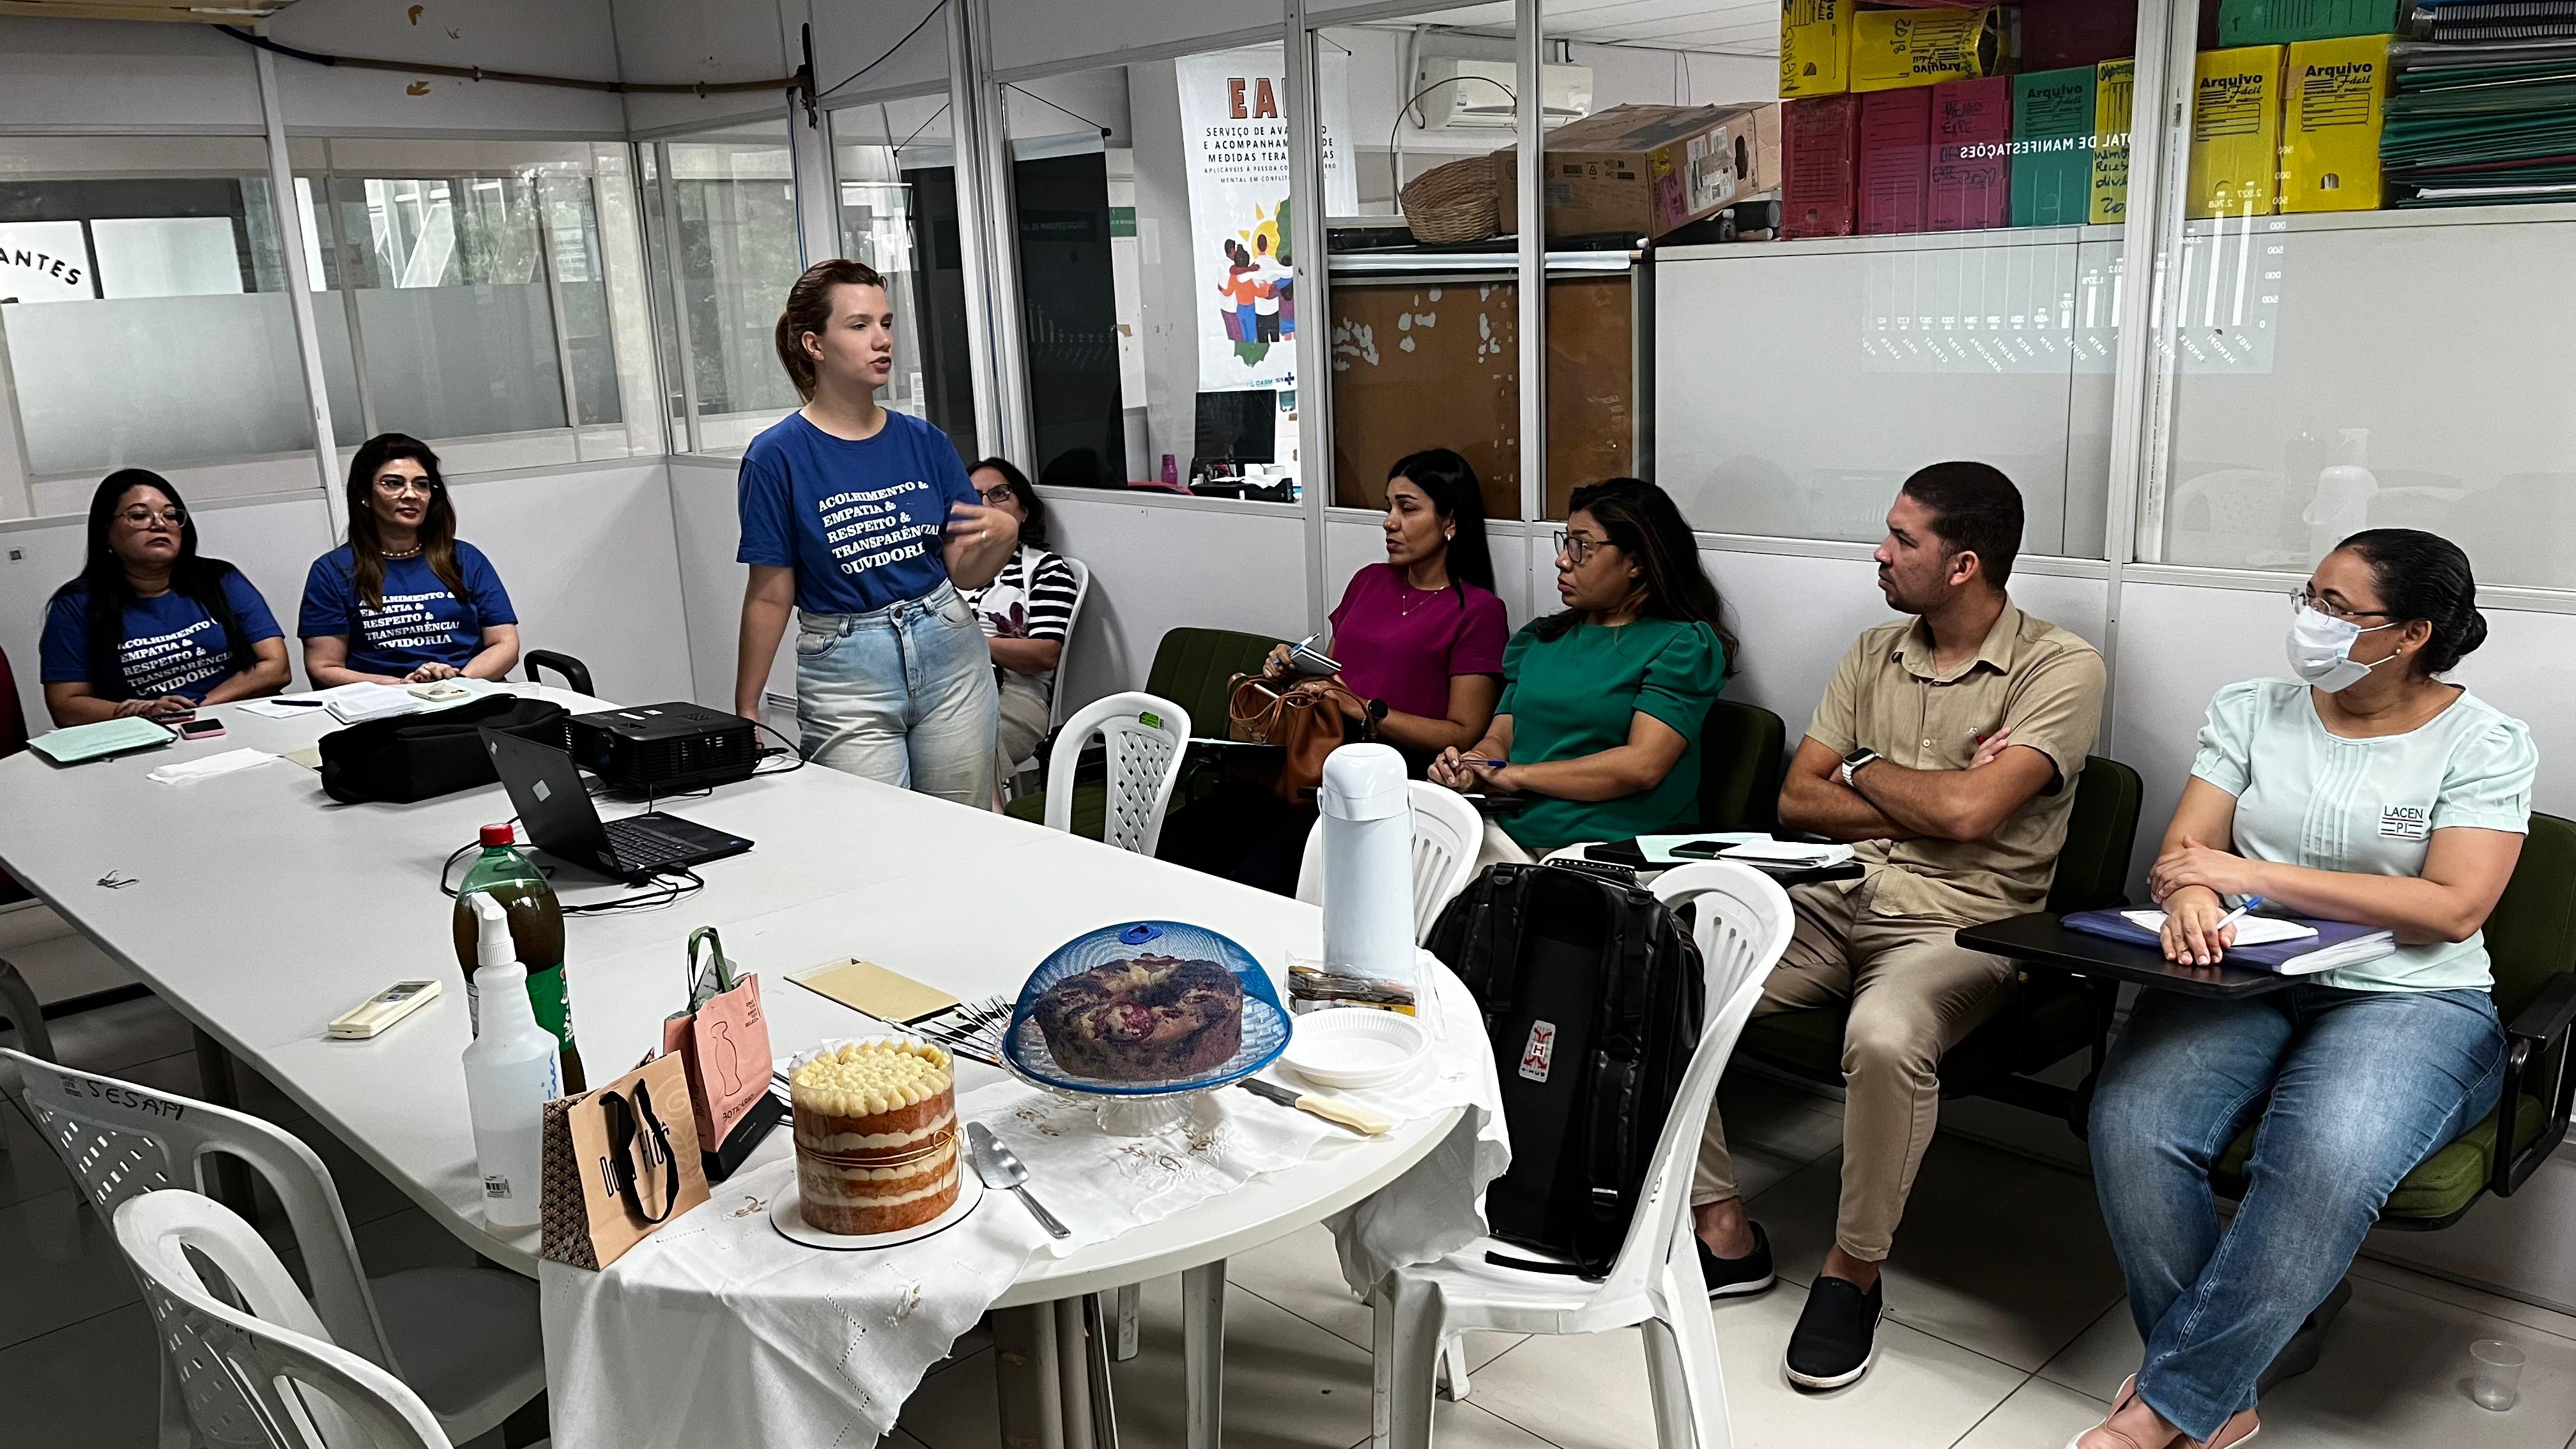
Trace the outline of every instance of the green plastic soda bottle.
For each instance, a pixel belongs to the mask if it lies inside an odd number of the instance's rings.
[[[537,1022],[557,1038],[561,1046],[564,1093],[570,1095],[587,1090],[582,1065],[578,1054],[564,966],[564,931],[560,903],[542,873],[516,847],[513,826],[502,824],[482,827],[480,854],[460,886],[453,914],[453,939],[465,978],[470,1012],[479,1036],[479,999],[476,988],[479,925],[473,897],[489,894],[507,914],[516,958],[526,969],[526,987]]]

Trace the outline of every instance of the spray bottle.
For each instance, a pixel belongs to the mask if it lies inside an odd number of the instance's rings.
[[[516,960],[508,915],[501,903],[487,895],[475,898],[479,916],[478,977],[490,988],[483,993],[480,1030],[462,1057],[487,1223],[496,1228],[525,1228],[540,1221],[541,1135],[544,1104],[563,1095],[558,1040],[538,1023],[525,988],[526,967]]]

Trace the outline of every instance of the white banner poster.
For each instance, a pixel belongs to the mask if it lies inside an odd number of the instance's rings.
[[[1190,234],[1201,305],[1199,329],[1200,389],[1219,391],[1293,386],[1298,309],[1290,270],[1293,254],[1287,90],[1282,48],[1275,44],[1184,57],[1176,62],[1185,156],[1189,168]],[[1326,213],[1347,215],[1357,211],[1356,184],[1345,150],[1348,131],[1346,57],[1328,51],[1319,76]]]

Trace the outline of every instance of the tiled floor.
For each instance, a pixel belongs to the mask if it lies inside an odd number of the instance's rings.
[[[1785,1387],[1777,1361],[1828,1238],[1839,1150],[1837,1104],[1758,1079],[1730,1082],[1725,1097],[1753,1206],[1778,1245],[1784,1286],[1714,1310],[1737,1446],[2054,1449],[2095,1420],[2139,1353],[2087,1180],[1956,1135],[1939,1138],[1926,1163],[1887,1283],[1890,1318],[1877,1367],[1854,1388],[1810,1398]],[[2264,1445],[2576,1449],[2576,1319],[2365,1259],[2321,1365],[2266,1399]],[[0,1394],[11,1443],[141,1449],[152,1443],[158,1382],[147,1318],[112,1243],[13,1101],[0,1113]],[[1226,1406],[1228,1449],[1344,1449],[1365,1442],[1369,1416],[1368,1312],[1342,1289],[1327,1235],[1314,1228],[1230,1264]],[[1634,1449],[1654,1442],[1641,1349],[1634,1332],[1582,1338],[1478,1337],[1470,1346],[1470,1399],[1439,1406],[1438,1441],[1451,1449]],[[262,1083],[249,1082],[246,1102],[314,1143],[333,1170],[370,1272],[469,1259],[463,1248]],[[183,1092],[196,1089],[185,1024],[154,1000],[114,1005],[56,1023],[57,1045],[70,1063]],[[1116,1388],[1125,1443],[1155,1449],[1182,1443],[1178,1285],[1147,1285],[1138,1358],[1117,1367]],[[898,1449],[996,1449],[991,1348],[978,1332],[921,1385],[891,1442]],[[2512,1340],[2529,1354],[2522,1405],[2505,1415],[2478,1410],[2466,1396],[2467,1343],[2486,1336]]]

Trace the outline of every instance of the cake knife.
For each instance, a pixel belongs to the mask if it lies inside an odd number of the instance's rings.
[[[1391,1130],[1393,1123],[1345,1099],[1310,1093],[1302,1093],[1256,1077],[1239,1078],[1235,1084],[1279,1105],[1305,1111],[1369,1136],[1381,1135]]]

